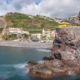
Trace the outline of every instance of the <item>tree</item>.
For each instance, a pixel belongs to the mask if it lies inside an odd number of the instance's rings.
[[[42,34],[41,39],[46,40],[46,34],[44,37]]]

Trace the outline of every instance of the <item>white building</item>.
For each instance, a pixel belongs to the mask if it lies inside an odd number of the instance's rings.
[[[44,30],[43,28],[42,32],[42,36],[46,36],[46,39],[48,39],[52,37],[54,38],[56,35],[56,30],[50,31],[52,30]]]
[[[45,33],[46,35],[44,28],[42,31],[42,35],[45,36]]]
[[[31,34],[31,37],[35,37],[40,40],[41,38],[41,34],[39,33],[34,33],[36,34]]]
[[[29,32],[27,31],[25,31],[19,28],[9,28],[8,31],[9,34],[29,34]]]

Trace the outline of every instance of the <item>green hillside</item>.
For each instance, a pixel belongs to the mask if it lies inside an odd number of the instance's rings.
[[[28,15],[20,13],[9,13],[5,16],[7,23],[7,27],[13,27],[26,29],[30,30],[33,29],[44,29],[42,28],[47,29],[53,29],[57,27],[58,23],[56,22],[51,18],[45,16],[35,15],[37,16]]]

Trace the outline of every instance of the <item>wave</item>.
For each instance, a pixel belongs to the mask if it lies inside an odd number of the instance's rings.
[[[25,64],[27,63],[21,63],[17,64],[6,64],[0,65],[0,80],[6,80],[6,79],[14,77],[15,75],[26,76],[29,70],[26,68],[25,69]]]
[[[51,50],[43,49],[35,49],[38,51],[47,52],[51,52]]]
[[[20,69],[26,69],[25,66],[27,63],[27,62],[23,63],[13,64],[4,64],[0,65],[0,69],[8,69],[9,70],[10,68],[10,71],[12,67],[14,70],[17,69],[15,70]],[[36,61],[39,63],[43,63],[43,61],[41,59],[40,61]]]
[[[17,64],[4,64],[0,65],[0,67],[9,67],[20,68],[24,68],[26,63],[21,63]]]
[[[26,64],[27,63],[21,63],[23,64],[19,63],[21,64],[14,64],[13,67],[17,69],[24,69]]]
[[[38,63],[43,63],[43,61],[38,61]]]
[[[4,64],[0,65],[0,70],[5,70],[3,69],[7,70],[7,68],[9,72],[9,68],[11,71],[12,69],[14,70],[23,69],[28,69],[24,66],[28,63],[26,62],[24,63],[12,64]],[[40,61],[36,61],[39,63],[43,63],[43,61],[41,59]]]
[[[0,75],[0,80],[4,80],[10,78],[10,76],[8,75]]]
[[[3,64],[3,65],[0,65],[0,68],[2,68],[0,69],[0,80],[6,80],[6,79],[10,79],[11,80],[12,79],[12,77],[15,77],[17,75],[23,78],[26,78],[27,77],[27,74],[29,70],[28,68],[25,68],[25,65],[26,63],[19,63],[19,64]],[[80,78],[80,76],[79,77],[75,74],[74,75],[71,75],[72,74],[72,72],[69,72],[69,77],[65,77],[64,80],[76,80],[77,78]],[[38,61],[39,63],[43,63],[43,61]],[[15,70],[12,71],[11,68]],[[6,71],[7,68],[8,70]],[[5,70],[4,72],[3,70]],[[24,79],[27,80],[27,79]],[[2,70],[1,70],[2,69]],[[10,69],[10,70],[9,69]],[[2,72],[1,71],[2,71]]]
[[[25,77],[26,79],[27,74],[29,71],[29,69],[24,66],[28,63],[26,62],[27,63],[23,63],[13,64],[4,64],[0,65],[0,80],[2,80],[11,79],[17,75],[23,78]],[[43,61],[38,61],[38,63],[43,63]]]

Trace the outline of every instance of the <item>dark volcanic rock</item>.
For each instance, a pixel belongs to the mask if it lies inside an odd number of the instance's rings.
[[[39,63],[32,67],[30,69],[29,73],[31,76],[45,78],[51,78],[56,76],[69,75],[76,73],[80,73],[80,26],[76,27],[68,27],[61,29],[58,30],[54,41],[53,42],[53,46],[51,54],[50,54],[42,59],[43,61],[43,63]],[[36,62],[34,61],[32,63],[30,62],[27,64],[33,64]]]
[[[46,56],[48,57],[43,57],[42,61],[43,60],[54,60],[54,57],[52,56]]]
[[[37,65],[39,63],[37,61],[33,60],[31,61],[29,61],[28,64],[31,65]]]
[[[36,60],[31,60],[33,61],[30,61],[24,66],[30,68],[39,64],[38,63]]]

